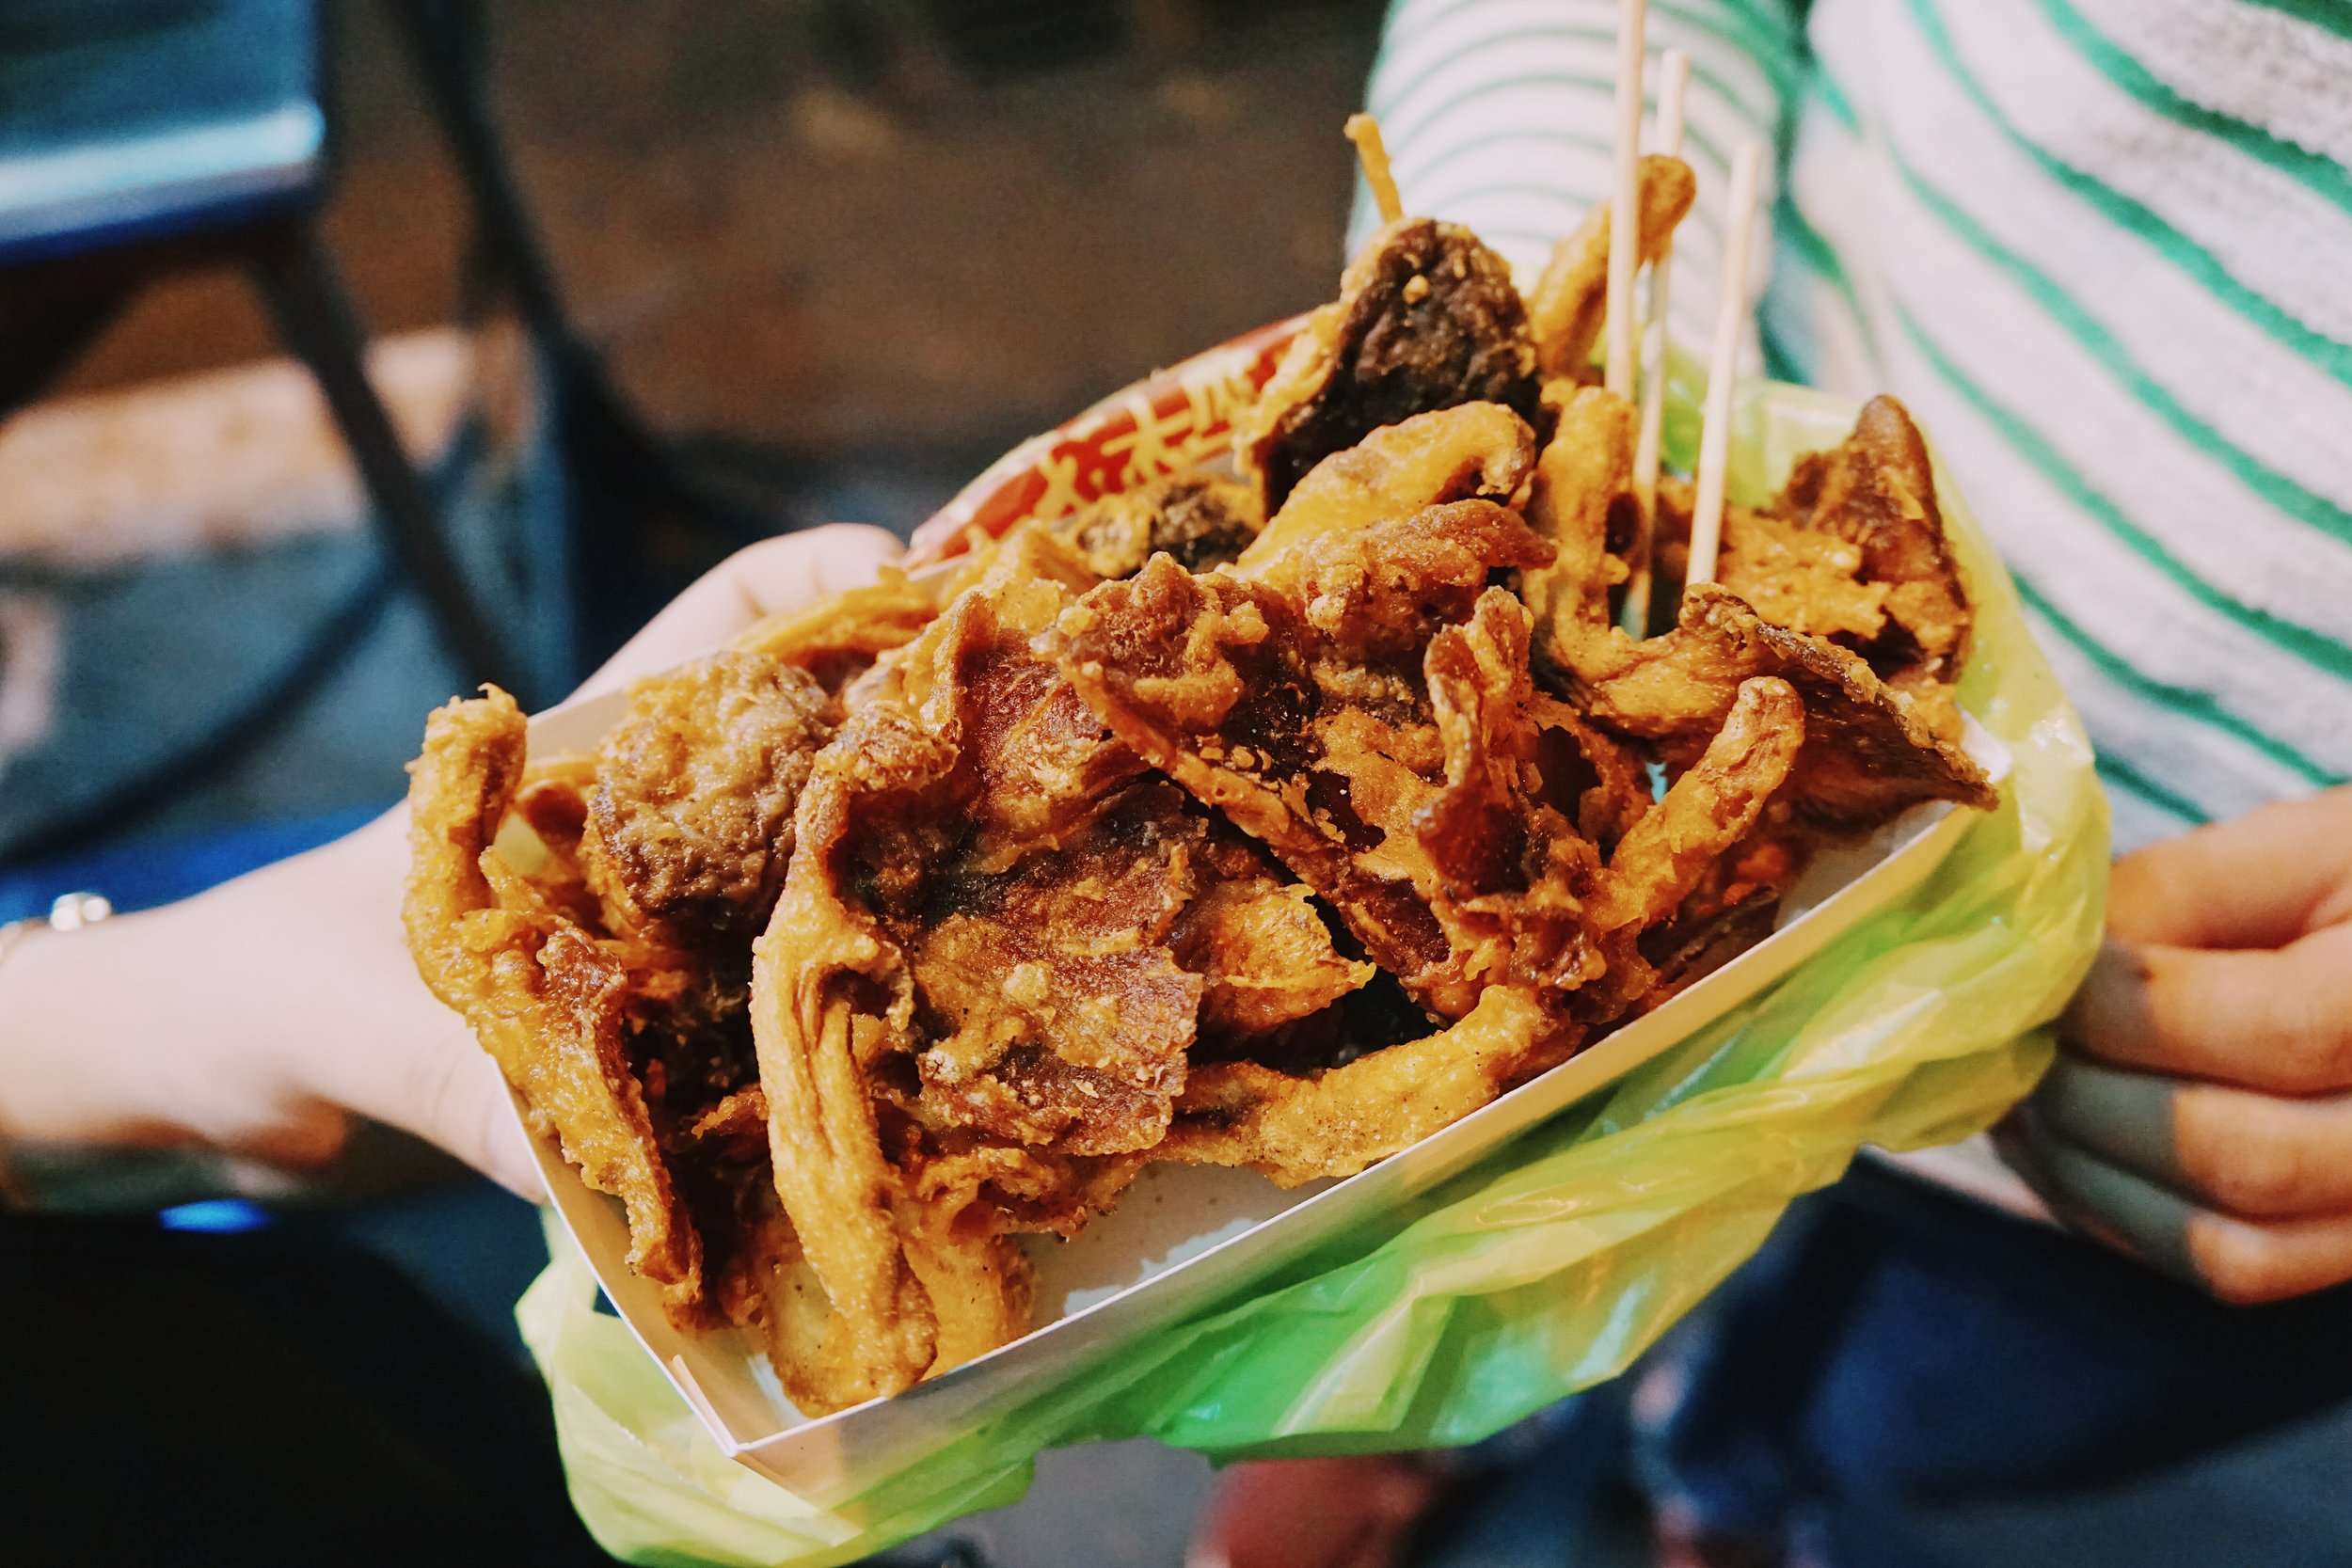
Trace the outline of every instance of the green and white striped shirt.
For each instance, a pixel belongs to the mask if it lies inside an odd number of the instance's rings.
[[[1752,136],[1774,146],[1773,245],[1758,247],[1758,353],[1772,372],[1858,397],[1889,389],[1911,404],[2015,573],[2042,644],[2088,722],[2113,800],[2119,848],[2352,777],[2352,0],[1648,0],[1651,55],[1679,45],[1692,59],[1686,147],[1701,193],[1677,241],[1674,333],[1688,347],[1708,341],[1730,152]],[[1591,201],[1607,196],[1617,0],[1399,0],[1369,87],[1408,208],[1469,223],[1518,266],[1534,267]],[[1374,226],[1359,199],[1353,241]]]

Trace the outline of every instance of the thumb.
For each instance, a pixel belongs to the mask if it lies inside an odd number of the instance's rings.
[[[406,812],[397,809],[344,839],[221,891],[239,907],[212,927],[247,933],[246,944],[267,953],[311,952],[316,962],[278,966],[271,974],[286,1016],[313,1025],[273,1031],[271,1049],[279,1081],[292,1095],[323,1101],[423,1138],[534,1203],[546,1196],[536,1159],[516,1117],[504,1079],[468,1026],[418,979],[396,915],[405,866]]]
[[[579,689],[582,696],[619,687],[634,678],[654,673],[723,647],[730,638],[771,613],[799,608],[831,594],[874,581],[882,567],[897,561],[903,550],[898,537],[882,529],[864,525],[834,524],[767,539],[741,549],[691,585],[660,612]]]

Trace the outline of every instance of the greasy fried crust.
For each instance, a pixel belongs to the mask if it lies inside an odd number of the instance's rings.
[[[1790,777],[1805,741],[1807,713],[1795,689],[1784,680],[1767,676],[1742,681],[1722,726],[1694,764],[1682,771],[1659,803],[1619,842],[1590,907],[1588,921],[1605,939],[1645,930],[1666,920],[1692,894],[1706,875],[1753,831],[1773,793]]]
[[[896,567],[885,567],[876,582],[839,593],[803,608],[769,616],[739,634],[730,644],[734,650],[781,660],[808,672],[827,691],[839,691],[878,659],[912,641],[964,582],[961,572],[934,573],[917,580]]]
[[[1011,870],[994,875],[950,872],[933,878],[923,898],[929,916],[903,937],[931,1037],[918,1057],[924,1114],[940,1122],[1076,1154],[1113,1154],[1149,1148],[1165,1129],[1200,1004],[1203,981],[1178,962],[1170,933],[1194,891],[1196,849],[1206,826],[1168,785],[1133,785],[1072,842],[1027,855]]]
[[[1863,578],[1863,550],[1833,533],[1812,531],[1769,513],[1736,507],[1725,509],[1717,579],[1772,625],[1853,647],[1869,647],[1886,631],[1889,584]],[[1679,531],[1685,533],[1692,497],[1690,485],[1678,483],[1661,489],[1660,510],[1675,512]]]
[[[1579,228],[1558,243],[1528,301],[1530,325],[1543,378],[1589,376],[1592,351],[1604,323],[1607,300],[1607,261],[1610,245],[1610,208],[1603,202],[1590,208]],[[1678,159],[1651,153],[1640,159],[1639,261],[1644,265],[1653,262],[1695,199],[1695,180],[1689,166]]]
[[[1632,506],[1631,479],[1635,441],[1635,412],[1628,399],[1597,388],[1574,388],[1555,382],[1545,390],[1557,414],[1556,431],[1536,462],[1527,507],[1527,521],[1554,549],[1552,561],[1520,574],[1519,592],[1534,620],[1538,645],[1555,667],[1570,665],[1576,646],[1610,625],[1610,593],[1628,575],[1624,561],[1611,549],[1612,523]]]
[[[1961,749],[1935,734],[1908,697],[1886,687],[1859,657],[1825,641],[1767,624],[1740,599],[1717,584],[1686,590],[1676,631],[1636,642],[1613,629],[1586,641],[1572,666],[1577,705],[1603,726],[1655,742],[1669,758],[1692,755],[1730,711],[1741,683],[1756,676],[1773,675],[1792,685],[1804,705],[1807,742],[1788,789],[1795,808],[1822,825],[1850,828],[1872,825],[1920,800],[1947,800],[1988,810],[1997,800],[1980,768]]]
[[[855,980],[885,981],[891,969],[882,943],[847,921],[800,910],[789,887],[768,931],[754,948],[754,1032],[770,1115],[769,1136],[775,1186],[828,1304],[818,1327],[804,1329],[781,1348],[806,1357],[782,1373],[813,1410],[839,1408],[909,1386],[931,1367],[937,1335],[931,1306],[914,1274],[893,1212],[899,1177],[882,1155],[878,1119],[862,1073]],[[803,817],[803,844],[818,843],[824,822]],[[818,1317],[803,1301],[801,1316]]]
[[[1858,653],[1884,681],[1922,704],[1932,727],[1947,739],[1957,739],[1960,724],[1947,689],[1964,660],[1970,617],[1968,594],[1946,537],[1925,444],[1899,403],[1882,396],[1865,406],[1851,433],[1835,448],[1800,457],[1783,492],[1763,509],[1727,508],[1717,578],[1774,626],[1824,638]],[[1686,572],[1691,487],[1671,480],[1661,485],[1657,537],[1661,572],[1677,580]]]
[[[1956,745],[1956,727],[1940,731],[1933,707],[1881,680],[1861,657],[1818,635],[1772,623],[1724,584],[1707,584],[1684,593],[1675,630],[1637,641],[1612,624],[1610,591],[1624,574],[1611,545],[1612,521],[1630,487],[1631,411],[1622,399],[1589,388],[1565,399],[1554,437],[1538,460],[1529,501],[1529,520],[1554,548],[1551,561],[1520,573],[1520,589],[1534,617],[1537,658],[1586,717],[1604,729],[1653,746],[1668,763],[1688,763],[1725,723],[1743,682],[1760,675],[1787,680],[1804,701],[1809,742],[1788,786],[1795,806],[1820,824],[1866,827],[1922,800],[1945,799],[1982,807],[1994,799],[1981,771]],[[1801,596],[1807,624],[1864,626],[1875,598],[1835,568],[1862,555],[1836,536],[1737,511],[1727,519],[1725,562],[1754,588],[1785,604]],[[1673,513],[1674,490],[1661,490],[1661,522]]]
[[[1295,570],[1321,541],[1355,534],[1437,504],[1475,499],[1508,505],[1529,474],[1534,454],[1534,436],[1525,420],[1499,404],[1474,403],[1417,416],[1374,432],[1356,446],[1323,460],[1300,481],[1277,515],[1235,563],[1240,574],[1287,591],[1295,588]]]
[[[1142,768],[1026,643],[1063,603],[1052,541],[1040,534],[1015,549],[913,642],[818,761],[795,819],[800,843],[770,927],[755,944],[752,1006],[779,1193],[832,1310],[819,1359],[800,1373],[831,1404],[895,1390],[1013,1337],[1025,1318],[1026,1271],[1010,1231],[1073,1227],[1133,1172],[1125,1152],[1157,1143],[1181,1086],[1203,982],[1178,963],[1168,943],[1195,876],[1190,857],[1206,825],[1168,785],[1133,782]]]
[[[1323,1178],[1343,1178],[1420,1141],[1490,1101],[1502,1090],[1565,1058],[1577,1039],[1524,989],[1498,985],[1486,990],[1470,1015],[1434,1035],[1372,1053],[1314,1076],[1294,1076],[1250,1062],[1215,1063],[1195,1069],[1159,1157],[1184,1163],[1248,1166],[1286,1187]]]
[[[1199,1016],[1202,1037],[1231,1042],[1265,1035],[1320,1012],[1370,982],[1377,972],[1373,964],[1342,957],[1308,886],[1293,880],[1253,842],[1218,823],[1206,836],[1200,851],[1205,879],[1179,918],[1169,941],[1181,965],[1203,979]]]
[[[1528,683],[1525,613],[1506,591],[1484,587],[1489,572],[1542,563],[1549,552],[1508,511],[1466,500],[1359,532],[1323,534],[1289,562],[1289,593],[1231,574],[1188,575],[1156,561],[1132,580],[1094,589],[1039,643],[1116,733],[1153,766],[1261,841],[1336,911],[1371,958],[1425,1006],[1445,1018],[1466,1015],[1486,985],[1516,980],[1539,988],[1569,988],[1590,971],[1573,920],[1579,879],[1596,868],[1593,847],[1546,788],[1541,706]]]
[[[1804,528],[1845,540],[1861,550],[1860,577],[1885,589],[1886,633],[1862,641],[1858,648],[1878,673],[1899,685],[1917,679],[1949,682],[1964,661],[1969,617],[1967,596],[1947,542],[1926,445],[1902,404],[1892,397],[1879,396],[1865,405],[1851,435],[1836,448],[1800,457],[1772,512]]]
[[[1932,732],[1911,699],[1882,683],[1862,659],[1822,641],[1770,626],[1735,596],[1709,584],[1686,593],[1681,627],[1714,644],[1719,665],[1746,664],[1788,681],[1805,704],[1807,745],[1800,758],[1794,788],[1798,807],[1816,821],[1843,828],[1872,824],[1922,800],[1945,800],[1988,811],[1998,799],[1979,767],[1954,744]]]
[[[1507,263],[1459,225],[1406,218],[1377,234],[1343,275],[1341,299],[1316,310],[1236,434],[1236,450],[1269,515],[1279,508],[1298,481],[1325,458],[1415,414],[1480,401],[1502,404],[1532,423],[1541,421],[1533,340]]]
[[[1594,842],[1546,791],[1543,716],[1552,705],[1538,700],[1530,681],[1528,620],[1524,610],[1502,589],[1489,589],[1465,624],[1442,627],[1430,639],[1424,661],[1431,712],[1444,757],[1444,784],[1415,811],[1415,835],[1438,880],[1457,950],[1469,932],[1509,950],[1508,975],[1549,989],[1570,990],[1593,977],[1597,957],[1586,942],[1583,897],[1591,892],[1598,865]]]
[[[1874,403],[1840,448],[1806,459],[1770,508],[1730,510],[1715,585],[1689,591],[1668,633],[1636,641],[1611,624],[1632,524],[1633,409],[1581,380],[1605,309],[1606,211],[1558,250],[1528,313],[1501,261],[1464,230],[1422,219],[1391,225],[1356,261],[1238,431],[1242,483],[1182,475],[1011,532],[918,579],[899,574],[753,628],[735,650],[644,684],[596,755],[524,763],[522,718],[501,693],[436,714],[417,771],[407,926],[421,973],[469,1022],[589,1183],[625,1201],[635,1270],[658,1281],[682,1327],[722,1317],[762,1336],[788,1397],[813,1414],[899,1391],[1022,1335],[1033,1306],[1022,1234],[1074,1234],[1154,1159],[1253,1166],[1283,1184],[1350,1175],[1454,1123],[1758,939],[1818,839],[1931,798],[1993,803],[1958,735],[1947,685],[1966,649],[1967,600],[1944,542],[1924,446],[1899,404]],[[1654,157],[1644,165],[1640,251],[1653,258],[1692,200],[1689,169]],[[1656,537],[1661,576],[1674,576],[1678,489],[1669,483]]]
[[[835,704],[811,673],[771,654],[717,654],[637,684],[631,690],[628,713],[602,743],[581,852],[588,881],[634,924],[656,921],[697,942],[747,935],[766,923],[790,857],[792,808],[817,752],[836,729]]]
[[[1266,520],[1253,486],[1193,474],[1179,474],[1105,498],[1047,527],[1055,535],[1074,548],[1093,574],[1105,580],[1131,576],[1154,553],[1167,552],[1187,570],[1202,570],[1235,560],[1260,533]]]
[[[409,787],[411,868],[402,912],[410,949],[427,987],[463,1018],[526,1102],[526,1119],[538,1136],[553,1135],[590,1187],[622,1198],[629,1223],[631,1269],[663,1286],[675,1310],[690,1316],[701,1295],[701,1240],[663,1162],[642,1089],[622,1051],[630,979],[627,964],[536,895],[493,845],[524,768],[526,722],[510,695],[492,688],[485,698],[453,702],[433,714]]]

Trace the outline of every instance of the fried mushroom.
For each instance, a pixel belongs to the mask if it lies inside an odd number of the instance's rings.
[[[1280,507],[1301,478],[1331,454],[1352,447],[1375,431],[1426,412],[1475,402],[1499,403],[1534,425],[1541,421],[1534,350],[1525,309],[1505,261],[1462,226],[1412,217],[1385,228],[1344,271],[1339,300],[1319,308],[1236,431],[1236,451],[1269,515]]]

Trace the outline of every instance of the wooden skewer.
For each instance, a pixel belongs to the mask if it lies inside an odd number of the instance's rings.
[[[1359,113],[1351,115],[1344,124],[1344,134],[1354,145],[1384,226],[1397,222],[1404,214],[1400,194],[1394,181],[1377,120],[1371,114]]]
[[[1633,296],[1639,251],[1639,168],[1645,0],[1621,0],[1615,104],[1614,176],[1610,215],[1610,245],[1608,253],[1605,386],[1612,392],[1630,400],[1635,388],[1636,333]]]
[[[1642,405],[1633,480],[1639,509],[1635,536],[1629,551],[1629,575],[1624,607],[1624,626],[1636,638],[1646,635],[1650,596],[1657,482],[1661,464],[1663,401],[1669,337],[1668,319],[1673,235],[1668,232],[1651,267],[1644,356],[1654,356],[1655,368],[1642,386]],[[1689,57],[1680,49],[1667,49],[1662,58],[1658,95],[1655,150],[1668,157],[1679,157],[1684,136],[1684,100],[1689,75]]]
[[[1714,581],[1723,515],[1728,457],[1730,404],[1743,324],[1746,314],[1748,261],[1765,149],[1753,141],[1741,147],[1735,155],[1719,284],[1718,311],[1709,365],[1686,583],[1692,585]]]

